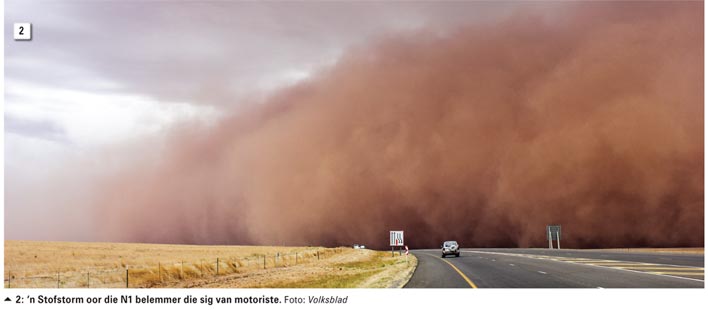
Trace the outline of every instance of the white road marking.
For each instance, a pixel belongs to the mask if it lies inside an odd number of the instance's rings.
[[[649,272],[662,275],[683,275],[698,276],[702,276],[704,275],[703,272],[676,272],[670,271],[672,272],[666,271],[667,272],[661,271],[646,271]]]
[[[516,266],[513,264],[508,264],[511,266]]]
[[[546,272],[542,271],[538,271],[538,273],[544,274],[548,274]]]
[[[587,266],[597,268],[604,268],[618,270],[626,272],[632,272],[640,274],[659,276],[674,278],[678,279],[694,281],[699,282],[705,282],[705,280],[676,276],[665,274],[661,274],[650,272],[646,272],[612,267],[597,265],[587,264],[583,262],[568,261],[558,260],[553,260],[562,263],[575,264]],[[533,259],[548,259],[546,258],[542,258],[539,256],[530,255],[526,254],[514,253],[486,252],[488,251],[463,251],[469,253],[486,254],[499,255],[503,255],[521,257],[525,257]],[[679,265],[661,264],[667,266],[684,267],[688,267],[686,266]],[[628,263],[634,263],[643,264],[639,262],[623,261],[621,262]]]
[[[492,259],[492,261],[497,261],[494,259]]]
[[[619,268],[628,269],[647,270],[648,272],[661,271],[666,271],[670,270],[679,271],[704,271],[704,268],[693,268],[687,267],[683,268],[679,267],[666,267],[660,266],[656,265],[658,266],[615,266],[613,267]]]
[[[605,289],[602,287],[596,287],[599,289]]]

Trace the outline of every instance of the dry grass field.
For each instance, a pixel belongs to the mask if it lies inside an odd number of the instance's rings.
[[[248,274],[233,274],[217,279],[197,279],[193,281],[179,282],[175,283],[177,287],[206,287],[210,288],[223,287],[274,288],[395,288],[404,286],[410,278],[417,264],[417,259],[411,254],[406,261],[406,256],[391,256],[390,252],[383,252],[368,250],[361,250],[345,249],[346,255],[335,255],[323,263],[297,265],[290,268],[278,269],[274,271],[262,270]]]
[[[5,241],[5,287],[75,288],[80,287],[253,287],[395,287],[404,285],[416,266],[415,257],[390,257],[390,253],[346,248],[252,246],[213,246],[105,243],[18,241]]]

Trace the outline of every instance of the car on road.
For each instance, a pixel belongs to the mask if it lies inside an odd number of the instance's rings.
[[[456,241],[445,241],[442,246],[442,257],[444,258],[448,255],[454,255],[458,258],[460,256],[459,245]]]

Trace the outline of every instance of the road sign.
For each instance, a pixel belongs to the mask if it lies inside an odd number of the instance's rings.
[[[546,230],[547,234],[547,239],[550,240],[557,241],[555,240],[560,240],[561,236],[561,225],[548,225]]]
[[[403,246],[404,244],[404,232],[402,231],[390,231],[390,246]]]
[[[409,255],[409,251],[408,246],[403,247],[405,248],[405,255]]]

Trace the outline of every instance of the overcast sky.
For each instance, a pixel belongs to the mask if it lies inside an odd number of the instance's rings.
[[[91,189],[89,185],[67,188],[68,184],[91,184],[92,178],[128,159],[117,150],[119,145],[160,140],[170,127],[185,122],[212,122],[249,98],[257,98],[311,76],[320,68],[333,64],[347,49],[377,37],[425,28],[440,31],[472,21],[503,17],[511,12],[513,4],[463,3],[346,3],[300,2],[288,3],[148,1],[7,1],[5,7],[5,106],[5,173],[6,239],[44,239],[52,238],[20,224],[31,220],[38,225],[53,225],[64,216],[76,216],[86,211],[75,208],[67,210],[45,204],[47,195],[70,205]],[[12,37],[13,22],[32,22],[33,40],[15,42]],[[139,160],[143,154],[132,154],[132,160]]]

